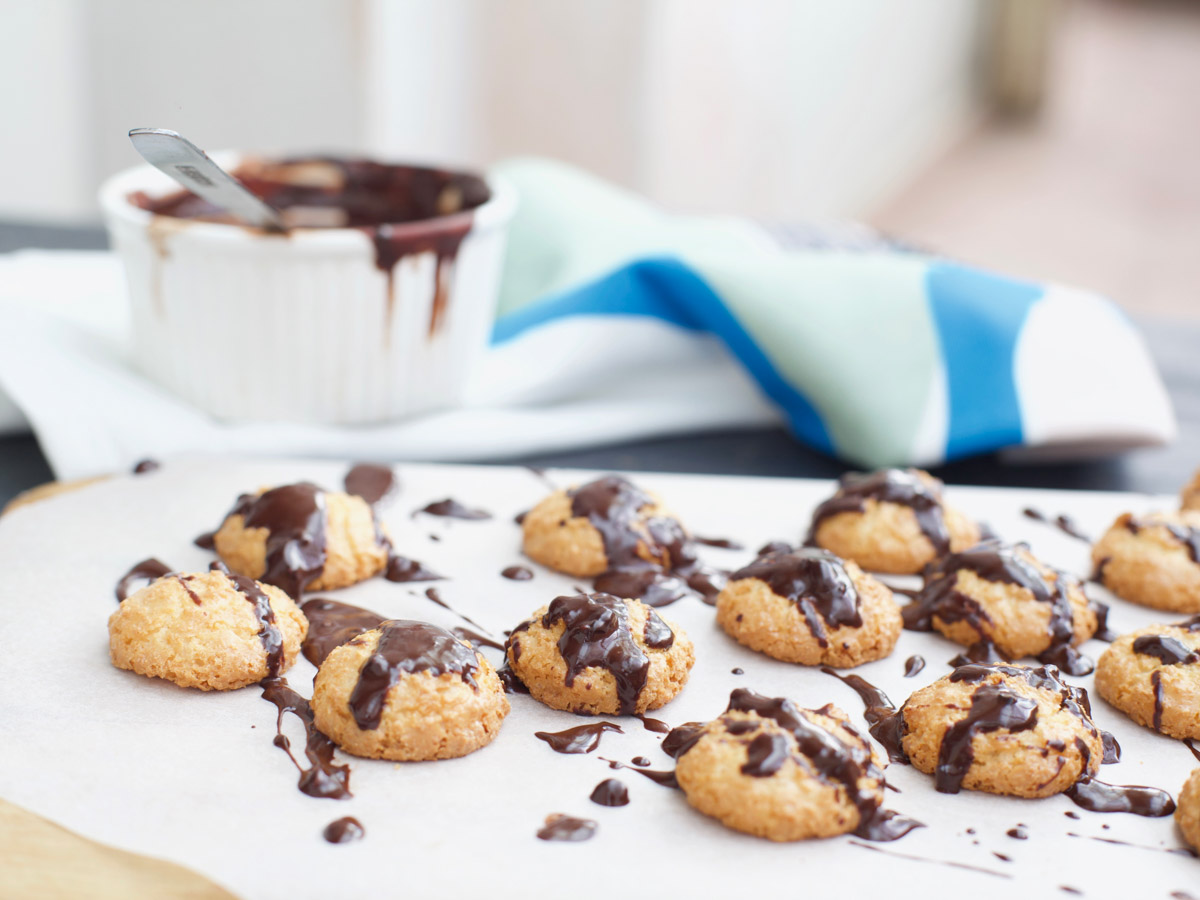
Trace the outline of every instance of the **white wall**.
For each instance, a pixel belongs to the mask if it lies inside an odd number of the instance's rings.
[[[724,211],[769,218],[857,215],[869,211],[965,130],[979,108],[975,86],[980,31],[987,0],[486,0],[38,0],[0,0],[0,122],[0,217],[77,218],[95,214],[92,196],[100,178],[137,160],[124,135],[135,124],[177,128],[205,147],[348,149],[480,165],[517,152],[560,156],[681,210]]]

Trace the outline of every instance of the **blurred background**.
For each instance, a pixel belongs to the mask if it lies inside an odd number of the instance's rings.
[[[134,124],[179,128],[203,146],[343,150],[482,165],[515,154],[546,154],[576,163],[679,211],[742,214],[765,222],[862,219],[910,242],[1017,276],[1074,283],[1105,293],[1133,311],[1200,317],[1192,292],[1200,277],[1200,117],[1200,3],[1166,0],[846,0],[832,3],[779,0],[505,0],[210,0],[200,5],[179,0],[6,0],[0,3],[0,82],[15,87],[0,92],[0,224],[20,224],[19,245],[37,244],[35,225],[69,226],[84,247],[102,243],[94,195],[101,179],[138,161],[124,134]],[[73,232],[55,229],[53,245],[70,244]],[[18,239],[0,225],[0,250]]]

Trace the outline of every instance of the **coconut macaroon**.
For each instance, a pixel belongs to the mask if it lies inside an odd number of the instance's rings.
[[[533,560],[555,570],[579,577],[593,577],[636,559],[670,568],[670,545],[684,539],[682,530],[653,496],[620,476],[607,476],[584,485],[554,492],[526,513],[522,521],[524,553]]]
[[[901,611],[890,590],[875,578],[863,572],[854,562],[845,562],[826,550],[802,548],[789,552],[768,554],[732,574],[717,599],[717,621],[725,632],[744,645],[780,660],[808,665],[852,667],[890,655],[902,629]]]
[[[1094,775],[1106,756],[1101,733],[1092,721],[1086,691],[1062,683],[1055,668],[997,664],[960,666],[948,675],[911,695],[897,714],[899,743],[908,760],[920,771],[934,776],[937,791],[956,794],[961,788],[1029,798],[1047,797],[1068,790],[1079,781]]]
[[[1117,639],[1102,654],[1096,667],[1095,686],[1100,696],[1139,724],[1176,738],[1200,739],[1200,615],[1187,621],[1172,625],[1160,624],[1138,630]]]
[[[894,574],[918,574],[926,564],[950,552],[968,548],[980,540],[979,526],[943,501],[941,481],[923,471],[914,469],[886,469],[867,474],[850,473],[841,477],[836,493],[814,510],[807,543],[828,550],[869,570]]]
[[[1175,815],[1177,825],[1184,838],[1196,851],[1200,854],[1200,767],[1192,772],[1179,793]]]
[[[553,708],[584,714],[624,715],[639,714],[664,706],[682,690],[694,661],[694,647],[687,635],[640,601],[623,599],[604,593],[583,593],[559,597],[514,629],[505,644],[509,667],[534,698]]]
[[[1092,558],[1098,580],[1115,594],[1128,601],[1157,609],[1188,613],[1200,612],[1200,511],[1185,510],[1180,512],[1154,513],[1138,516],[1128,513],[1121,515],[1093,547]]]
[[[1181,491],[1180,501],[1182,510],[1200,510],[1200,470],[1197,470],[1189,481]]]
[[[370,505],[361,497],[339,492],[328,492],[306,481],[241,496],[211,540],[218,555],[233,571],[279,586],[297,599],[304,591],[327,590],[348,586],[378,574],[387,566],[390,544]]]
[[[1075,649],[1096,634],[1106,615],[1106,607],[1090,600],[1076,577],[1051,568],[1034,557],[1025,544],[1012,545],[993,540],[943,558],[926,570],[924,588],[904,611],[906,626],[913,630],[936,630],[951,640],[970,648],[968,656],[977,661],[992,658],[995,652],[1009,659],[1035,657],[1075,675],[1088,674],[1094,663]]]
[[[675,778],[691,806],[730,828],[775,841],[792,841],[827,837],[852,832],[874,840],[894,840],[919,825],[880,809],[885,789],[882,760],[851,725],[847,714],[830,704],[818,710],[802,709],[786,698],[769,698],[745,689],[734,690],[725,713],[709,723],[690,723],[673,730],[664,741],[662,749],[676,758]]]
[[[427,623],[392,619],[332,650],[322,663],[314,682],[312,705],[315,726],[347,752],[358,756],[403,761],[433,760],[464,756],[492,742],[510,708],[499,677],[489,662],[468,643],[439,627]]]
[[[112,664],[146,676],[162,678],[180,686],[211,690],[237,689],[286,672],[295,661],[307,631],[307,621],[292,599],[275,586],[261,584],[246,576],[232,574],[217,562],[208,573],[168,573],[126,597],[108,621]]]

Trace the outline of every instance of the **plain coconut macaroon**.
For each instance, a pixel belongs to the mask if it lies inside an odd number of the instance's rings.
[[[869,473],[849,473],[843,476],[834,495],[819,505],[812,516],[807,543],[830,551],[847,560],[852,560],[866,570],[894,574],[917,574],[928,563],[951,552],[968,548],[980,540],[981,534],[977,524],[943,501],[943,483],[920,469],[885,469]]]
[[[779,660],[813,666],[852,667],[890,655],[902,630],[901,611],[889,588],[851,562],[846,562],[826,550],[800,548],[787,552],[769,553],[732,574],[717,599],[717,620],[722,629],[741,644]]]
[[[694,646],[686,634],[640,601],[615,597],[604,593],[582,593],[558,597],[512,631],[506,643],[506,657],[511,670],[537,700],[552,708],[594,715],[638,715],[666,705],[683,689],[694,661]]]
[[[110,652],[113,665],[147,676],[162,678],[180,686],[208,690],[233,690],[285,673],[296,660],[308,628],[307,620],[293,601],[282,590],[230,572],[217,562],[206,573],[170,573],[127,596],[109,619]]]
[[[1122,599],[1156,609],[1186,613],[1200,612],[1200,511],[1185,510],[1178,512],[1161,512],[1138,516],[1128,513],[1121,515],[1093,547],[1092,556],[1097,580]]]
[[[316,727],[344,750],[357,756],[403,761],[437,760],[464,756],[486,746],[495,738],[510,707],[497,671],[471,644],[432,624],[407,620],[389,620],[332,650],[318,669],[311,703]]]
[[[279,586],[297,599],[306,591],[329,590],[345,587],[377,575],[387,567],[391,545],[371,506],[360,496],[324,490],[310,483],[304,482],[242,495],[211,538],[212,547],[231,570]]]

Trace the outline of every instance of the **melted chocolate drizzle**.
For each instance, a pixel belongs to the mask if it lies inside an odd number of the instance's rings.
[[[352,817],[343,817],[328,824],[322,833],[324,838],[328,843],[339,844],[359,840],[365,836],[365,829],[359,821]]]
[[[827,626],[835,630],[843,626],[857,628],[863,625],[858,592],[842,561],[828,551],[812,548],[801,548],[791,552],[761,557],[729,577],[731,581],[753,578],[766,583],[773,593],[794,603],[804,618],[808,628],[821,647],[828,647]]]
[[[258,636],[267,654],[268,677],[273,678],[279,675],[284,660],[283,653],[283,636],[276,623],[276,619],[268,596],[254,579],[242,575],[234,574],[219,560],[210,564],[210,571],[218,572],[225,576],[230,582],[251,604],[253,613],[259,624]],[[194,601],[199,602],[195,595],[189,590]]]
[[[1064,793],[1080,807],[1093,812],[1124,812],[1146,817],[1164,817],[1172,814],[1177,806],[1170,794],[1157,788],[1133,785],[1113,785],[1091,778],[1082,778]]]
[[[650,661],[633,637],[627,604],[622,600],[607,593],[581,593],[576,595],[558,597],[550,605],[540,624],[548,629],[561,622],[565,625],[557,645],[567,667],[565,683],[570,688],[578,675],[589,667],[600,667],[610,672],[616,684],[619,715],[635,714],[638,701],[647,679]],[[644,632],[645,645],[655,649],[668,649],[674,642],[674,633],[653,610],[649,610]],[[518,626],[509,637],[508,645],[514,659],[520,656],[519,634],[529,626],[527,622],[524,628]]]
[[[929,483],[913,469],[885,469],[870,473],[847,473],[840,478],[836,493],[817,507],[813,515],[807,542],[813,546],[817,530],[825,520],[845,512],[863,512],[868,499],[906,506],[912,509],[921,530],[939,557],[950,552],[950,537],[945,523],[940,482]]]
[[[535,732],[535,737],[547,743],[555,752],[565,754],[584,754],[592,752],[599,747],[602,735],[607,732],[623,733],[623,729],[611,722],[603,721],[578,726],[559,732]]]
[[[284,677],[267,678],[261,683],[262,697],[277,707],[276,733],[274,744],[286,753],[300,772],[298,787],[303,794],[318,798],[346,799],[352,796],[349,789],[350,767],[333,763],[335,744],[315,727],[313,713],[309,701],[293,690]],[[300,765],[292,752],[288,738],[282,734],[283,716],[290,712],[299,719],[305,728],[306,738],[305,755],[310,765],[307,769]]]
[[[1026,508],[1021,511],[1024,517],[1053,526],[1066,535],[1091,545],[1092,541],[1069,516],[1062,514],[1052,517],[1034,508]]]
[[[1013,585],[1028,591],[1037,602],[1050,606],[1048,629],[1050,644],[1038,657],[1039,661],[1053,664],[1072,675],[1083,675],[1092,672],[1095,663],[1074,648],[1074,613],[1068,592],[1076,581],[1064,572],[1058,572],[1053,580],[1046,578],[1038,568],[1023,555],[1027,548],[1023,544],[1011,545],[989,540],[963,552],[950,554],[927,569],[924,587],[916,599],[903,610],[905,627],[911,630],[932,631],[934,617],[945,624],[965,622],[981,636],[981,640],[967,650],[965,657],[956,658],[952,663],[1002,661],[1003,657],[988,637],[993,622],[981,603],[956,588],[958,572],[971,572],[986,581]],[[1089,606],[1098,616],[1107,608],[1089,599]]]
[[[129,596],[161,578],[175,573],[170,567],[156,558],[148,558],[137,563],[120,578],[115,589],[115,595],[118,602],[122,602]]]
[[[259,495],[243,494],[226,518],[236,515],[242,516],[244,529],[265,528],[268,532],[266,543],[266,570],[259,580],[282,589],[295,599],[299,599],[308,585],[320,576],[326,562],[326,500],[324,491],[312,483],[303,482],[271,489]]]
[[[599,783],[593,790],[590,796],[590,800],[598,805],[610,807],[618,807],[628,805],[629,801],[629,795],[626,786],[617,779],[609,778]]]
[[[478,647],[486,647],[497,650],[504,651],[505,645],[487,636],[474,631],[468,628],[458,626],[449,630],[456,636],[461,639],[466,640]]]
[[[912,655],[905,662],[904,678],[913,677],[921,672],[926,666],[926,661],[921,655]]]
[[[726,538],[713,538],[697,536],[693,535],[691,540],[695,543],[720,549],[739,550],[744,549],[744,545],[734,540]]]
[[[378,464],[361,463],[353,466],[345,476],[344,485],[346,493],[360,497],[370,505],[375,506],[398,490],[399,484],[392,467]]]
[[[877,794],[859,788],[860,779],[867,778],[885,784],[883,772],[875,764],[865,740],[857,743],[844,740],[810,719],[792,701],[785,698],[768,698],[746,689],[736,689],[732,693],[722,722],[730,733],[747,737],[747,761],[742,768],[743,773],[753,777],[766,777],[777,771],[790,758],[811,771],[824,782],[841,787],[859,812],[859,822],[854,834],[869,840],[886,841],[898,839],[922,824],[882,809]],[[704,734],[704,726],[689,723],[672,732],[662,746],[678,759],[689,752]],[[761,729],[761,721],[729,716],[732,712],[751,713],[759,719],[771,719],[794,739],[794,747],[785,735]]]
[[[330,599],[315,598],[303,602],[301,609],[309,623],[309,630],[302,644],[303,655],[315,666],[319,666],[332,650],[359,635],[379,627],[387,618],[362,608]]]
[[[575,842],[587,840],[594,836],[597,829],[597,823],[592,820],[577,818],[562,814],[552,814],[545,819],[545,824],[536,834],[539,839],[547,841],[566,841]]]
[[[1162,527],[1187,550],[1189,556],[1193,562],[1200,562],[1200,531],[1187,525],[1161,521],[1148,521],[1140,520],[1126,513],[1119,521],[1127,530],[1136,535],[1144,528]],[[1097,577],[1102,579],[1102,567],[1098,567]]]
[[[467,520],[487,520],[492,518],[492,514],[486,510],[470,508],[451,498],[447,498],[441,501],[433,502],[418,510],[414,511],[413,516],[424,513],[429,515]]]
[[[1200,662],[1200,653],[1194,650],[1176,637],[1162,634],[1142,635],[1133,641],[1132,648],[1135,653],[1150,656],[1159,660],[1163,666],[1177,666],[1192,665]],[[1155,669],[1150,676],[1154,697],[1153,728],[1161,733],[1165,699],[1160,667]],[[1189,624],[1196,620],[1188,620],[1177,627],[1188,628]]]
[[[601,533],[609,569],[594,580],[595,590],[641,600],[651,606],[662,607],[693,593],[711,605],[724,584],[725,573],[702,564],[696,556],[694,546],[677,520],[663,516],[642,518],[639,511],[655,502],[650,496],[622,477],[607,476],[570,491],[572,516],[586,518]],[[650,560],[641,558],[639,548],[650,555]]]
[[[957,793],[974,759],[973,740],[976,734],[1002,730],[1013,733],[1034,728],[1037,722],[1037,703],[1002,684],[986,684],[975,690],[967,716],[950,726],[941,742],[935,773],[935,789],[943,793]]]
[[[376,648],[363,664],[348,704],[358,726],[361,730],[373,730],[379,727],[387,694],[403,674],[429,672],[435,677],[448,673],[457,674],[478,692],[474,676],[480,664],[475,650],[464,645],[450,632],[431,624],[407,620],[390,620],[382,623]]]
[[[389,581],[399,583],[445,580],[443,576],[427,568],[419,561],[407,558],[390,550],[384,577]]]
[[[647,716],[643,714],[638,714],[635,716],[642,724],[644,729],[653,733],[666,734],[672,730],[670,725],[661,720]]]

